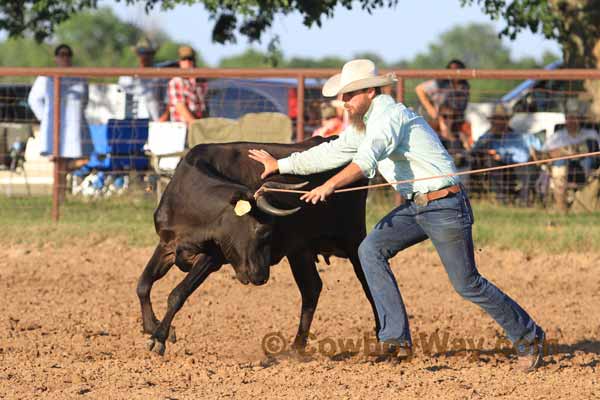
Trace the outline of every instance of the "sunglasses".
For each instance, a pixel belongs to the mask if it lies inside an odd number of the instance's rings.
[[[59,51],[56,56],[59,57],[68,58],[72,57],[72,53],[68,52],[67,52]]]
[[[344,93],[342,96],[343,99],[350,99],[359,94],[364,93],[368,91],[368,89],[360,89],[353,91]]]

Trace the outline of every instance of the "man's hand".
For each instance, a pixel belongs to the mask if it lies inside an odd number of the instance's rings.
[[[270,175],[278,171],[278,165],[277,160],[266,151],[264,150],[251,149],[249,152],[249,158],[250,158],[263,164],[264,168],[264,172],[261,174],[261,178],[264,179]]]
[[[318,201],[325,201],[327,197],[328,197],[334,192],[335,188],[334,186],[326,182],[326,183],[320,186],[315,188],[308,193],[302,195],[300,199],[308,203],[317,204]]]

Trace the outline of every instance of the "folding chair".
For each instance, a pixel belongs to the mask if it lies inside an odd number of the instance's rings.
[[[158,199],[159,201],[165,186],[172,176],[175,169],[181,158],[185,154],[187,126],[184,122],[150,122],[148,135],[147,154],[151,160],[151,164],[157,176],[156,187]]]

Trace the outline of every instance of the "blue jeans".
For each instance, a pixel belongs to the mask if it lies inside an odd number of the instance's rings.
[[[359,257],[379,315],[380,329],[378,336],[381,341],[390,340],[412,345],[406,310],[399,290],[388,260],[403,249],[430,238],[439,255],[454,288],[464,298],[480,306],[504,329],[511,342],[521,341],[532,342],[542,332],[529,315],[513,300],[479,274],[475,263],[471,227],[474,221],[470,204],[466,194],[462,191],[454,195],[434,201],[425,206],[418,206],[413,201],[409,201],[395,209],[382,219],[362,242],[359,248]]]

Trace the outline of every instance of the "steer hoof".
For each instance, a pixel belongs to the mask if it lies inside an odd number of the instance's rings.
[[[152,351],[161,356],[163,356],[165,351],[165,344],[153,338],[152,338],[147,341],[146,346],[146,347],[148,351]]]
[[[155,340],[153,339],[149,339],[146,343],[146,349],[151,352],[155,344]]]
[[[154,347],[152,351],[161,356],[163,356],[165,352],[165,344],[160,342],[157,342]]]
[[[172,326],[169,330],[169,332],[168,341],[172,343],[176,343],[177,340],[175,328],[173,327]]]

